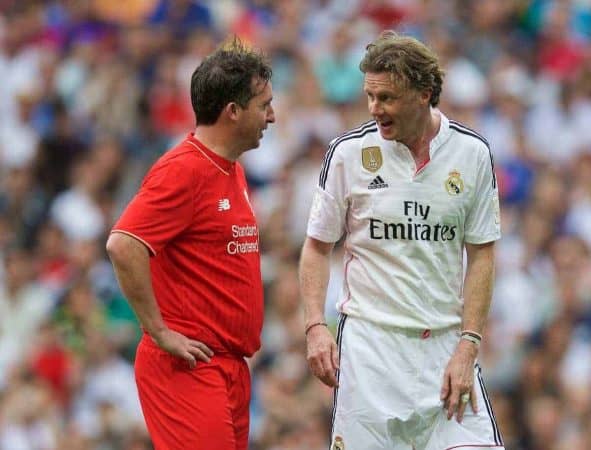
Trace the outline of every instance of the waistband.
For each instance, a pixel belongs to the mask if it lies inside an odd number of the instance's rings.
[[[456,326],[450,326],[450,327],[435,329],[423,328],[425,329],[408,329],[395,327],[391,327],[394,333],[402,334],[407,337],[421,339],[427,339],[431,337],[437,337],[448,333],[456,330],[459,336],[460,329]]]
[[[236,354],[226,351],[217,349],[211,349],[214,353],[214,357],[218,358],[245,361],[245,356]],[[144,332],[140,341],[138,345],[143,345],[151,349],[159,351],[164,353],[168,353],[158,346],[147,332]]]
[[[437,337],[452,332],[457,332],[459,338],[460,333],[460,326],[456,325],[453,325],[441,328],[434,329],[428,328],[408,328],[379,324],[366,319],[348,315],[341,313],[342,318],[358,320],[370,323],[387,331],[403,335],[410,338],[423,339],[427,339],[433,337]]]

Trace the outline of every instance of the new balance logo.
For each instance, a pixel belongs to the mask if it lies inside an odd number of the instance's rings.
[[[226,199],[220,199],[218,203],[218,211],[225,211],[230,209],[230,203],[229,199],[225,198]]]
[[[368,189],[374,189],[387,188],[388,184],[383,180],[381,176],[378,175],[378,176],[374,178],[368,186]]]

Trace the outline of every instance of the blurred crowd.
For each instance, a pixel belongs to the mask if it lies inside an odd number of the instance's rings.
[[[242,157],[260,226],[266,311],[262,350],[250,361],[253,377],[251,450],[318,450],[327,448],[333,393],[311,377],[306,365],[302,315],[297,284],[297,259],[304,237],[310,200],[329,139],[369,119],[358,64],[366,44],[387,27],[421,38],[439,54],[447,73],[440,107],[446,115],[479,131],[489,139],[495,158],[502,203],[503,238],[498,244],[494,302],[480,358],[507,450],[589,450],[591,441],[591,4],[588,0],[125,0],[0,0],[0,450],[150,450],[133,376],[133,357],[140,332],[133,314],[118,287],[104,250],[107,233],[155,160],[195,126],[189,95],[189,77],[201,59],[233,33],[265,51],[273,62],[276,120],[259,147]],[[342,279],[341,250],[336,249],[326,312],[332,325],[337,321],[334,306]]]

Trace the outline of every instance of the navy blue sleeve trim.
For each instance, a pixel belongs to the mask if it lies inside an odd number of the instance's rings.
[[[487,140],[482,136],[473,130],[453,120],[449,120],[450,125],[449,126],[460,133],[473,137],[479,140],[485,144],[488,150],[491,164],[492,176],[492,186],[494,190],[497,186],[497,183],[494,165],[494,158],[489,144]]]

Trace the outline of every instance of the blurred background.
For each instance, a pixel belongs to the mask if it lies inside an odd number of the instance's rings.
[[[261,351],[254,357],[251,450],[326,450],[333,394],[310,376],[306,366],[302,316],[297,285],[297,260],[304,237],[310,200],[328,140],[369,119],[358,65],[365,45],[387,27],[421,38],[439,54],[447,71],[441,107],[446,115],[479,131],[489,139],[495,157],[502,204],[503,238],[498,245],[494,302],[480,358],[507,450],[587,450],[591,448],[591,3],[587,0],[243,0],[104,0],[56,1],[0,0],[0,450],[147,450],[151,448],[139,408],[132,367],[139,330],[133,314],[119,290],[104,249],[107,233],[154,160],[194,128],[189,95],[190,74],[205,56],[232,33],[267,52],[273,63],[276,122],[267,132],[260,148],[243,156],[260,225],[267,312]],[[337,320],[334,306],[341,280],[341,250],[336,249],[326,313],[332,325]]]

